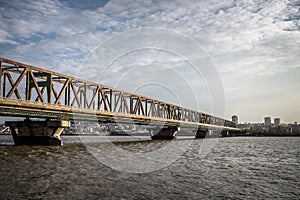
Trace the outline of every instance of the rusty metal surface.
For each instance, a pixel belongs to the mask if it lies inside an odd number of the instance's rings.
[[[149,123],[188,126],[199,126],[219,129],[224,128],[227,130],[238,130],[234,122],[215,116],[158,100],[136,94],[130,93],[110,87],[94,83],[58,73],[2,58],[0,58],[0,115],[17,116],[24,116],[63,119],[71,120],[70,119],[96,120],[105,121],[116,121],[127,123],[133,122],[143,124]]]

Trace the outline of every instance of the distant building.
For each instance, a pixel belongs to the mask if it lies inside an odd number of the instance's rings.
[[[271,126],[271,117],[265,117],[264,120],[264,125],[267,126]]]
[[[237,125],[238,123],[238,116],[234,115],[232,117],[232,121],[236,123]]]
[[[280,124],[280,118],[274,118],[274,124],[275,126],[279,126]]]

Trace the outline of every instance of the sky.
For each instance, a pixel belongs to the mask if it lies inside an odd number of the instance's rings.
[[[241,122],[263,122],[264,116],[279,117],[283,123],[300,121],[300,0],[188,0],[184,1],[150,0],[105,1],[79,0],[68,1],[48,0],[33,1],[1,0],[0,5],[0,57],[29,64],[133,92],[228,118],[232,115],[238,115]]]

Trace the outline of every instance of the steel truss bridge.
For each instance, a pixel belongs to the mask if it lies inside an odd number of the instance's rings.
[[[222,118],[155,99],[131,93],[114,88],[98,84],[62,74],[6,59],[0,57],[0,115],[23,117],[71,120],[79,119],[80,120],[97,120],[101,122],[115,122],[143,124],[149,124],[169,126],[192,127],[211,129],[221,129],[229,131],[238,131],[234,122]]]

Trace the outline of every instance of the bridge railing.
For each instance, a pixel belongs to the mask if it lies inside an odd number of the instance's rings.
[[[99,84],[94,83],[76,78],[51,71],[20,63],[5,59],[0,58],[0,94],[2,98],[9,98],[21,100],[33,101],[37,103],[45,103],[70,107],[105,111],[159,118],[170,119],[216,125],[231,127],[236,127],[235,123],[231,121],[204,113],[189,109],[183,107],[147,97],[127,92]]]

